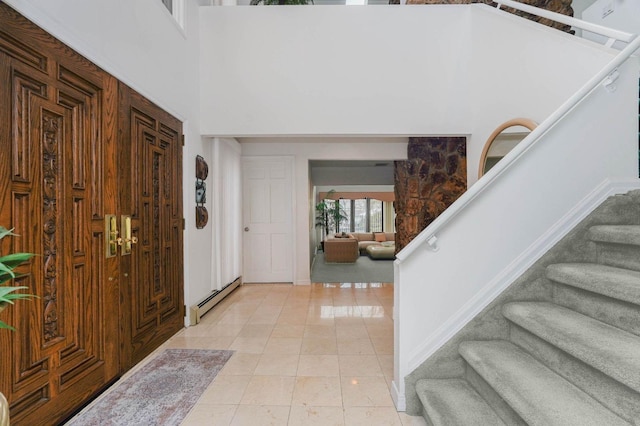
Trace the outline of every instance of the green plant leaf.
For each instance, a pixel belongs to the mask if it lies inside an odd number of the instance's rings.
[[[24,286],[16,286],[18,287],[10,286],[0,286],[0,302],[4,302],[8,303],[13,304],[12,300],[26,299],[30,299],[33,295],[21,293],[16,293],[16,291],[28,288]]]
[[[16,267],[32,258],[34,255],[30,253],[12,253],[14,254],[9,254],[0,258],[0,264],[3,264],[12,268]]]
[[[12,331],[15,331],[15,328],[12,327],[2,321],[0,321],[0,329],[8,329]]]
[[[34,255],[30,253],[13,253],[0,257],[0,303],[4,303],[13,304],[13,300],[28,300],[38,296],[19,292],[17,291],[29,288],[24,286],[8,286],[2,285],[7,281],[20,276],[15,274],[14,269],[30,260]],[[12,229],[8,229],[4,227],[0,226],[0,240],[7,236],[15,236]],[[7,329],[15,331],[14,328],[0,320],[0,329]]]
[[[7,229],[4,227],[0,226],[0,239],[4,238],[5,236],[12,235],[16,235],[12,233],[13,229]]]
[[[7,266],[3,263],[0,260],[0,274],[5,275],[9,275],[12,277],[16,276],[15,275],[12,270],[13,268]]]

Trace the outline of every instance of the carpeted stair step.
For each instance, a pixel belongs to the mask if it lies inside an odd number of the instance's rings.
[[[633,270],[640,271],[640,226],[636,225],[601,225],[591,227],[588,234],[591,240],[597,243],[597,263],[605,265]]]
[[[589,237],[592,241],[610,243],[640,246],[640,226],[636,225],[597,225],[599,226],[594,226],[589,229]]]
[[[430,425],[437,426],[453,426],[458,425],[462,426],[479,425],[504,425],[504,423],[481,396],[471,386],[465,379],[421,379],[416,384],[416,391],[424,409],[424,416],[430,420]]]
[[[640,272],[603,265],[583,263],[568,263],[564,264],[553,264],[546,267],[546,277],[556,282],[575,287],[610,297],[616,299],[640,305]]]
[[[571,310],[554,304],[543,302],[513,302],[503,305],[502,311],[504,316],[516,324],[578,359],[637,391],[640,391],[640,337]]]
[[[416,391],[424,409],[424,416],[430,420],[430,425],[438,426],[499,425],[504,425],[504,423],[481,396],[464,379],[421,379],[416,384]]]
[[[465,360],[529,425],[563,426],[567,425],[596,426],[606,425],[611,426],[629,424],[604,407],[591,397],[555,373],[518,347],[508,341],[466,341],[459,344],[459,352]]]

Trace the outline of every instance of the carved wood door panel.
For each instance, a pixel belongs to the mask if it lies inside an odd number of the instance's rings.
[[[114,307],[118,306],[117,260],[110,261],[104,257],[104,212],[116,208],[116,180],[107,172],[115,163],[115,133],[107,124],[116,120],[117,86],[115,79],[79,57],[0,2],[0,157],[0,224],[14,228],[19,236],[3,243],[2,252],[26,251],[38,254],[15,284],[27,286],[28,292],[40,296],[35,301],[18,303],[10,308],[3,318],[18,330],[13,334],[5,330],[0,334],[0,389],[10,400],[12,424],[51,424],[63,419],[81,403],[108,383],[119,374],[118,351],[118,316],[114,314]]]
[[[184,307],[183,303],[182,192],[182,127],[180,122],[120,82],[120,136],[121,210],[122,214],[131,216],[132,233],[138,242],[132,245],[131,254],[121,257],[122,281],[123,322],[121,327],[123,343],[122,362],[125,369],[138,362],[183,327]]]
[[[182,143],[180,122],[149,102],[25,19],[0,0],[0,224],[22,235],[2,242],[0,253],[24,251],[38,254],[15,284],[29,287],[27,291],[40,297],[32,301],[21,301],[1,312],[2,320],[16,327],[15,333],[0,329],[0,391],[10,400],[12,425],[54,424],[65,419],[102,389],[183,327],[182,234]],[[119,247],[113,257],[106,256],[108,236],[105,225],[107,215],[115,215],[119,224],[122,215],[131,215],[132,236],[138,239],[127,256]]]

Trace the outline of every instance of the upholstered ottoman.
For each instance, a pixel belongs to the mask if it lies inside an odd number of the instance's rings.
[[[371,259],[395,259],[395,244],[391,245],[369,245],[366,249],[367,253]]]

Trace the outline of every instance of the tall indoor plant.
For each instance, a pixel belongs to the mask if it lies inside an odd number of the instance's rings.
[[[28,253],[13,253],[0,257],[0,313],[10,304],[13,304],[15,300],[29,299],[35,296],[17,292],[27,287],[23,286],[10,286],[6,284],[11,281],[17,276],[14,270],[19,266],[29,261],[34,254]],[[0,426],[9,426],[9,409],[8,402],[4,396],[0,391]],[[13,231],[0,226],[0,241],[8,236],[14,236]],[[0,329],[8,329],[14,331],[14,328],[0,320]]]
[[[338,200],[334,200],[330,199],[335,195],[335,190],[330,190],[322,201],[316,205],[315,209],[316,211],[316,227],[320,227],[322,230],[322,239],[331,232],[332,228],[336,233],[339,232],[340,225],[343,221],[348,219]]]

